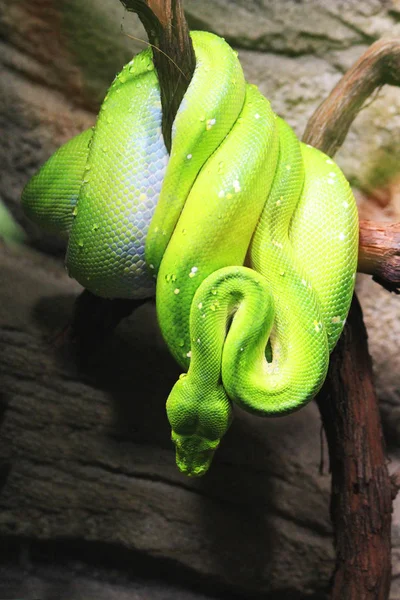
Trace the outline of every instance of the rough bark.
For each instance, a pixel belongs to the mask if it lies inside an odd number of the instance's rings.
[[[171,146],[171,130],[173,121],[184,94],[193,74],[195,66],[195,56],[183,10],[183,4],[175,0],[120,0],[126,9],[137,13],[143,24],[148,35],[149,41],[153,48],[154,61],[159,78],[163,113],[163,137],[168,150]]]
[[[375,280],[388,290],[396,293],[400,293],[400,223],[395,223],[391,224],[385,223],[378,223],[364,220],[360,222],[360,237],[358,267],[359,272],[372,275]]]
[[[390,528],[392,505],[392,490],[387,468],[378,404],[373,384],[371,360],[367,348],[367,335],[358,301],[355,295],[348,319],[348,324],[332,356],[328,377],[318,397],[318,404],[327,437],[332,477],[331,514],[334,531],[337,556],[331,596],[332,600],[385,600],[389,597],[391,569],[390,562]]]

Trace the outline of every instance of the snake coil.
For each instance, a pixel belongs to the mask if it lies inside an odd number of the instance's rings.
[[[22,201],[28,216],[47,229],[69,236],[66,264],[70,275],[95,294],[111,298],[143,298],[156,295],[158,321],[169,349],[185,371],[174,386],[166,403],[179,468],[188,475],[202,475],[208,468],[216,448],[232,421],[233,403],[259,416],[277,416],[296,410],[313,398],[326,377],[329,355],[341,334],[353,292],[357,261],[358,233],[357,211],[350,186],[335,163],[323,153],[298,141],[291,128],[275,114],[257,87],[246,83],[236,52],[220,37],[204,32],[192,32],[197,67],[173,124],[171,154],[167,154],[161,132],[161,107],[159,90],[150,48],[134,58],[115,79],[103,103],[94,128],[80,134],[59,149],[25,187]]]

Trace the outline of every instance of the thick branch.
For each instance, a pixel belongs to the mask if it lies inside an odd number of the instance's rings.
[[[391,570],[390,531],[393,488],[387,471],[378,404],[373,384],[371,359],[368,352],[367,335],[358,301],[355,295],[348,319],[348,324],[331,358],[329,373],[317,400],[327,437],[332,475],[331,517],[334,527],[337,558],[331,600],[386,600],[389,596]]]
[[[396,293],[400,293],[400,224],[377,223],[370,221],[360,221],[360,237],[358,267],[358,271],[364,273],[372,275],[375,280],[388,290]]]
[[[332,474],[331,516],[334,527],[337,558],[332,590],[332,600],[386,600],[389,595],[391,571],[390,535],[392,487],[387,470],[377,399],[373,383],[372,367],[367,344],[367,336],[359,302],[354,298],[343,336],[332,355],[328,376],[322,390],[317,399],[328,441]],[[384,40],[374,44],[342,79],[310,119],[303,138],[305,142],[317,147],[332,156],[341,145],[355,116],[370,95],[384,83],[400,85],[400,43],[396,40]],[[361,245],[366,251],[361,258],[361,269],[379,270],[383,264],[378,265],[376,245],[367,234],[368,226],[364,221],[360,231]],[[398,257],[393,256],[395,264]],[[382,242],[385,235],[382,231]]]

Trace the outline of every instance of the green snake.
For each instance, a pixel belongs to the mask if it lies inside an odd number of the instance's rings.
[[[48,230],[69,236],[66,264],[69,274],[97,296],[112,298],[147,298],[155,295],[159,326],[170,351],[184,371],[168,396],[167,409],[179,469],[191,477],[204,474],[232,420],[234,404],[259,416],[280,416],[301,408],[315,396],[325,379],[330,354],[343,329],[354,288],[358,245],[357,208],[349,185],[338,166],[325,154],[300,142],[291,129],[274,111],[255,85],[246,84],[237,54],[221,37],[205,32],[192,32],[197,66],[173,124],[171,152],[168,156],[162,136],[160,91],[150,48],[139,54],[118,73],[102,104],[95,127],[76,136],[58,150],[24,188],[22,202],[28,216]]]

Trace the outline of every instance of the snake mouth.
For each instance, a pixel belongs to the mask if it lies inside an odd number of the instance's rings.
[[[215,452],[219,444],[219,440],[210,440],[196,434],[190,435],[179,435],[172,431],[172,440],[174,443],[176,451],[176,463],[180,471],[189,477],[201,477],[207,472],[211,464]]]
[[[180,471],[184,474],[189,477],[195,478],[203,476],[208,470],[211,463],[211,459],[209,464],[205,465],[198,466],[194,466],[183,461],[182,461],[177,457],[176,459],[177,465]]]

